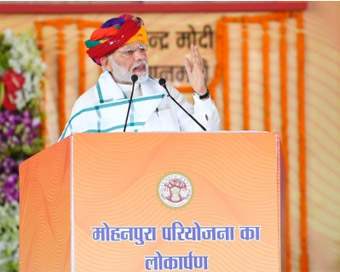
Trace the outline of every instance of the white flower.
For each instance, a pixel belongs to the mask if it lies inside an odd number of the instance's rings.
[[[9,59],[9,65],[14,71],[15,72],[19,74],[21,73],[21,66],[18,60],[16,59]]]
[[[20,57],[18,50],[14,47],[12,47],[9,51],[10,54],[13,59],[19,59]]]
[[[13,44],[13,36],[14,38],[12,31],[10,29],[6,29],[4,32],[4,41],[2,41],[6,44]]]
[[[22,110],[25,106],[26,105],[26,101],[23,95],[23,94],[22,90],[19,90],[16,94],[15,104],[16,104],[18,110]]]
[[[43,74],[46,68],[46,64],[41,61],[41,54],[34,41],[33,37],[28,33],[21,35],[16,35],[9,29],[4,30],[4,36],[3,43],[11,46],[10,49],[6,53],[8,57],[8,63],[11,69],[16,73],[23,74],[25,81],[21,90],[17,92],[16,104],[18,109],[22,109],[32,100],[41,98],[42,95],[41,84],[40,84],[43,80]],[[2,73],[5,71],[0,71]]]

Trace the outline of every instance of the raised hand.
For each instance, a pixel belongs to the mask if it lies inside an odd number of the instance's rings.
[[[186,56],[184,62],[188,76],[189,82],[192,87],[197,94],[202,95],[206,94],[207,92],[207,88],[205,80],[205,71],[202,59],[197,46],[195,45],[191,45],[191,49],[194,56],[194,59],[192,63],[190,61]]]

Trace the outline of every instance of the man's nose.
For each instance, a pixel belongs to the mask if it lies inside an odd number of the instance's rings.
[[[139,59],[146,60],[147,56],[146,52],[142,50],[138,49],[134,52],[134,55],[135,59]]]

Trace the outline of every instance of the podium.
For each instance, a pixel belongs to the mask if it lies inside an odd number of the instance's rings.
[[[125,272],[148,271],[279,271],[284,269],[285,246],[284,241],[284,169],[282,163],[279,137],[277,133],[259,132],[209,132],[205,133],[139,133],[75,134],[33,156],[20,165],[20,271],[121,271]]]

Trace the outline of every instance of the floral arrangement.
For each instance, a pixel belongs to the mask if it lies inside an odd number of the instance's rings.
[[[41,127],[43,116],[41,100],[42,96],[42,89],[41,87],[45,65],[41,59],[41,54],[35,43],[34,38],[30,34],[17,35],[13,34],[11,30],[7,30],[2,34],[0,34],[0,219],[0,271],[18,271],[19,206],[18,169],[20,163],[24,160],[38,152],[43,148],[43,138],[41,134]]]

